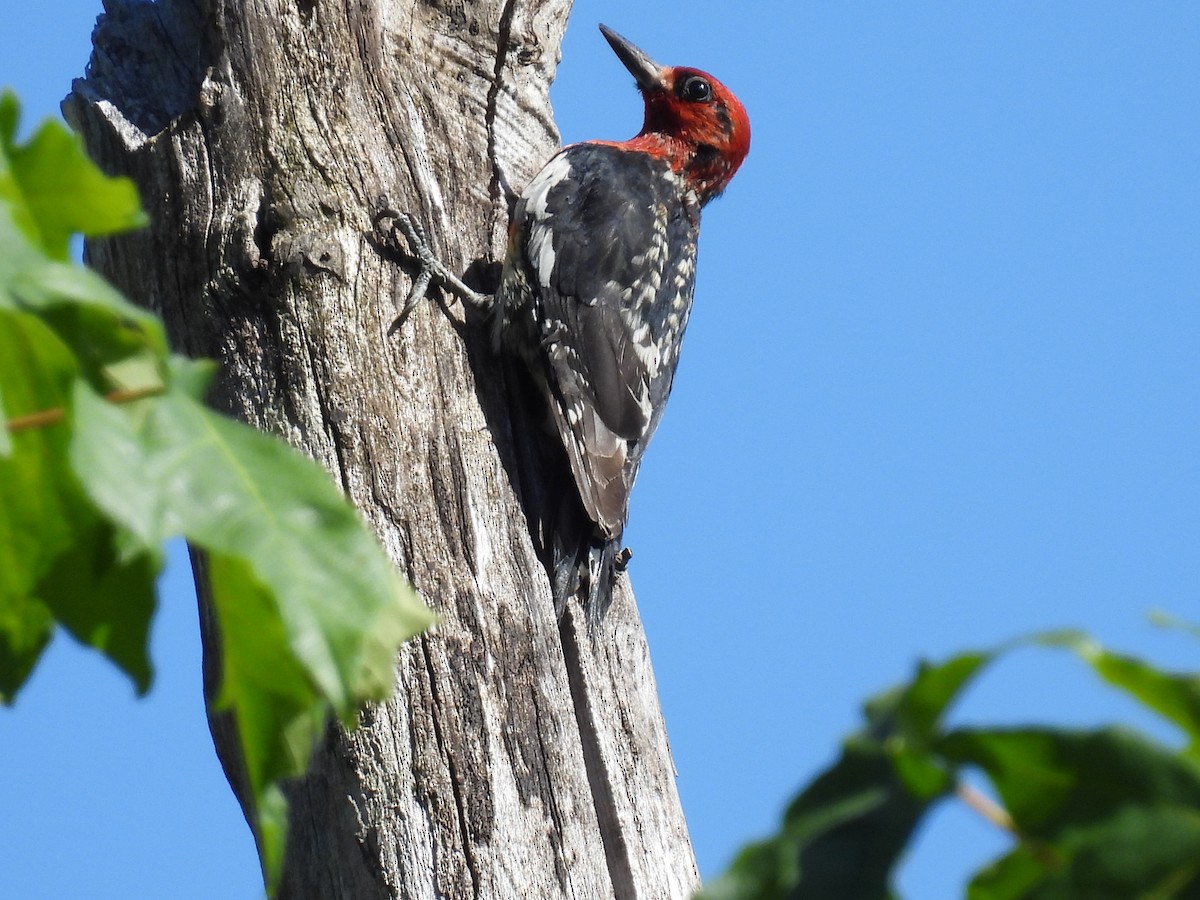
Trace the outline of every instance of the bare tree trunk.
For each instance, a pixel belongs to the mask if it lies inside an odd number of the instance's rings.
[[[215,402],[246,421],[284,436],[326,465],[377,531],[395,562],[443,617],[435,633],[406,646],[396,662],[396,698],[367,712],[354,734],[332,727],[309,776],[291,790],[292,820],[283,892],[287,897],[682,897],[697,880],[641,624],[631,592],[623,584],[602,630],[591,633],[574,609],[556,623],[550,591],[503,461],[513,451],[498,372],[481,327],[457,306],[423,305],[401,330],[388,332],[413,274],[380,244],[372,219],[381,195],[427,224],[433,243],[453,268],[498,258],[506,227],[505,181],[519,188],[558,145],[547,94],[571,0],[160,0],[107,0],[87,78],[77,82],[65,110],[104,167],[134,177],[155,224],[144,232],[89,245],[90,260],[121,288],[163,314],[176,347],[223,364]],[[216,722],[213,737],[236,790],[239,768],[229,733]],[[214,632],[206,628],[206,668],[215,671]]]

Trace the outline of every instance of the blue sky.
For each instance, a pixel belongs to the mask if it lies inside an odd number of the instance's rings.
[[[833,758],[840,737],[857,725],[860,700],[907,675],[914,662],[1049,627],[1083,626],[1111,645],[1196,670],[1196,642],[1146,624],[1151,608],[1200,620],[1200,115],[1200,6],[1184,3],[787,3],[686,5],[578,0],[553,98],[565,140],[629,137],[641,122],[637,95],[594,26],[604,20],[661,61],[707,68],[742,96],[755,127],[751,155],[726,195],[706,210],[696,303],[675,392],[635,492],[628,544],[695,846],[704,875],[716,875],[741,843],[773,828],[788,796]],[[144,701],[96,657],[59,638],[13,711],[0,710],[0,895],[28,898],[151,896],[249,898],[260,896],[252,843],[216,763],[202,715],[195,614],[179,552],[174,552],[153,640],[159,680]],[[956,710],[957,722],[1131,723],[1171,740],[1172,733],[1089,679],[1072,661],[1030,649],[999,665]],[[7,9],[0,37],[0,82],[17,87],[30,123],[52,112],[84,65],[99,0],[61,0]],[[967,812],[949,805],[932,817],[899,879],[903,894],[918,900],[959,897],[964,875],[1004,848],[1004,839]]]

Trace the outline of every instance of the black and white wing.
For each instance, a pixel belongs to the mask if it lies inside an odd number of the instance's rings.
[[[531,182],[518,202],[514,217],[514,233],[500,297],[507,329],[515,327],[533,340],[523,351],[541,366],[549,403],[586,511],[607,537],[618,537],[626,520],[629,496],[644,451],[655,430],[669,394],[692,299],[699,206],[664,160],[602,144],[580,144],[563,149]]]

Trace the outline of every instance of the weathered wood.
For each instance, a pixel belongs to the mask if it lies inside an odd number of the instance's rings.
[[[481,327],[457,306],[422,305],[404,327],[392,333],[395,298],[406,296],[412,271],[382,249],[373,219],[380,194],[426,223],[437,251],[459,271],[501,252],[507,213],[503,184],[521,185],[558,145],[547,94],[571,0],[367,0],[333,3],[316,0],[107,0],[87,78],[78,81],[64,109],[104,167],[134,177],[155,224],[141,233],[89,245],[89,259],[124,291],[163,314],[176,347],[221,361],[215,403],[260,428],[278,433],[325,464],[375,528],[395,562],[443,617],[435,632],[406,646],[396,662],[396,698],[367,711],[353,734],[332,726],[309,776],[291,790],[292,823],[283,894],[290,897],[683,897],[697,884],[645,640],[632,595],[623,584],[603,629],[592,633],[572,611],[556,622],[545,572],[537,558],[504,461],[512,450],[498,370]],[[238,768],[227,733],[216,721],[213,736],[235,787]],[[212,671],[216,649],[206,628],[206,661]]]

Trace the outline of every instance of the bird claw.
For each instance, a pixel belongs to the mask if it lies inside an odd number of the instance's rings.
[[[417,262],[418,270],[404,304],[398,311],[398,317],[392,328],[400,328],[426,294],[430,285],[435,281],[442,288],[467,304],[486,312],[491,309],[492,301],[487,295],[476,292],[450,271],[446,266],[433,252],[423,226],[409,214],[396,210],[385,203],[375,217],[376,224],[390,218],[392,231],[403,235],[408,246],[410,255]]]

